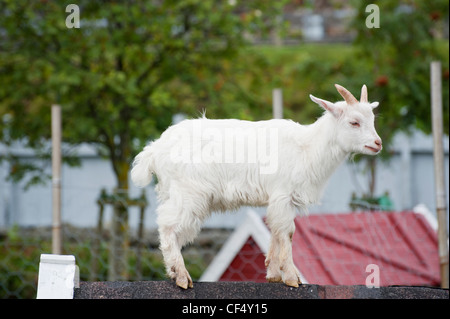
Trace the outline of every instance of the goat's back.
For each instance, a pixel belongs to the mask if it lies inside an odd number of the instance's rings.
[[[236,208],[242,204],[258,206],[267,204],[268,194],[284,180],[280,172],[280,159],[285,167],[293,165],[287,162],[294,159],[286,154],[293,149],[292,141],[295,131],[301,129],[301,125],[289,120],[248,121],[238,120],[212,120],[204,118],[189,120],[185,120],[168,128],[159,139],[149,144],[136,158],[132,172],[132,180],[139,185],[150,182],[152,172],[158,176],[158,195],[164,199],[170,196],[171,188],[177,188],[178,192],[191,193],[210,198],[218,209],[225,209]],[[144,178],[138,176],[140,173]]]

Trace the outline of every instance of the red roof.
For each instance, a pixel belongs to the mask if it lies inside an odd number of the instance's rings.
[[[265,257],[262,251],[252,237],[250,236],[247,240],[229,266],[220,278],[220,281],[243,281],[266,282],[265,276],[266,276],[264,263]]]
[[[436,235],[422,215],[411,212],[392,213],[378,212],[370,213],[327,215],[315,215],[304,218],[295,218],[296,230],[293,240],[293,254],[294,262],[310,283],[320,284],[343,285],[365,284],[365,279],[370,274],[366,272],[366,266],[373,263],[379,267],[380,275],[380,285],[384,286],[393,285],[439,285],[440,281],[438,249],[438,244]]]
[[[409,211],[407,212],[376,212],[341,214],[321,214],[295,218],[296,231],[293,237],[293,255],[294,261],[302,276],[308,283],[323,285],[365,285],[370,272],[366,272],[367,265],[374,264],[379,267],[380,286],[399,285],[419,285],[438,286],[440,282],[438,247],[436,232],[422,215]],[[216,280],[227,281],[252,281],[265,282],[264,253],[267,249],[267,244],[263,250],[250,234],[230,259],[229,264]],[[221,262],[225,260],[222,255]]]

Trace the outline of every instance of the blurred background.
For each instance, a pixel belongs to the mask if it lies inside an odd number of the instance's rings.
[[[52,202],[51,163],[51,106],[58,103],[62,110],[62,253],[76,256],[82,280],[165,280],[162,257],[159,251],[155,211],[157,204],[153,183],[142,191],[133,187],[128,177],[132,159],[149,141],[157,138],[168,126],[185,118],[199,117],[205,109],[207,118],[236,118],[246,120],[266,120],[272,118],[272,90],[282,89],[283,117],[308,125],[321,115],[321,109],[309,100],[309,93],[331,101],[340,100],[333,83],[342,84],[358,98],[362,84],[368,85],[369,101],[378,101],[376,127],[385,147],[378,157],[357,156],[340,167],[329,182],[320,205],[311,207],[310,214],[329,214],[413,210],[419,204],[433,214],[436,210],[433,168],[433,150],[430,103],[430,61],[441,60],[442,72],[446,191],[448,195],[449,63],[449,4],[447,0],[422,1],[416,0],[351,1],[335,0],[272,0],[86,1],[20,1],[0,0],[0,298],[35,298],[40,253],[51,253]],[[182,253],[194,281],[199,279],[227,239],[246,217],[246,207],[232,214],[216,214],[208,220],[198,239]],[[73,2],[79,7],[80,28],[67,27],[74,18],[66,7]],[[373,12],[365,9],[369,3],[379,7],[379,27],[373,27]],[[266,209],[258,208],[256,213],[263,217]]]

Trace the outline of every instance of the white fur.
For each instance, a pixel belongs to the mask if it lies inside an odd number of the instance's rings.
[[[153,141],[136,156],[131,173],[131,178],[136,185],[142,187],[150,183],[153,172],[158,178],[157,190],[160,203],[157,209],[161,248],[168,274],[182,288],[192,287],[192,281],[184,265],[181,248],[196,237],[204,220],[214,211],[235,210],[242,205],[267,206],[267,222],[272,234],[271,244],[266,260],[268,281],[282,281],[291,286],[298,286],[299,276],[292,259],[291,241],[295,228],[293,221],[297,210],[306,210],[307,206],[318,202],[322,190],[329,177],[350,153],[377,154],[381,149],[381,141],[375,130],[373,108],[376,104],[362,103],[348,105],[344,102],[331,103],[311,96],[312,100],[325,109],[324,115],[311,125],[301,125],[289,120],[272,120],[256,122],[236,120],[212,120],[203,118],[184,121],[167,129],[158,140]],[[276,168],[273,172],[262,174],[261,167],[268,158],[263,155],[270,153]],[[246,152],[252,147],[254,152]],[[251,146],[256,143],[262,147]],[[359,126],[352,125],[357,121]]]

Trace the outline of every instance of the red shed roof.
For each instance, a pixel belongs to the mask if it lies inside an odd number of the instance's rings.
[[[440,280],[438,250],[436,232],[423,215],[410,211],[403,212],[377,212],[338,214],[319,214],[295,218],[296,231],[293,237],[293,254],[294,262],[300,271],[303,282],[324,285],[364,285],[370,272],[366,272],[366,267],[371,264],[378,266],[380,275],[380,285],[439,285]],[[264,255],[268,249],[270,234],[262,219],[254,213],[249,213],[248,220],[233,234],[202,277],[202,281],[252,281],[261,282],[265,281]]]
[[[265,258],[264,254],[254,239],[250,236],[225,271],[220,278],[220,281],[244,281],[265,282],[265,268],[264,264]]]

